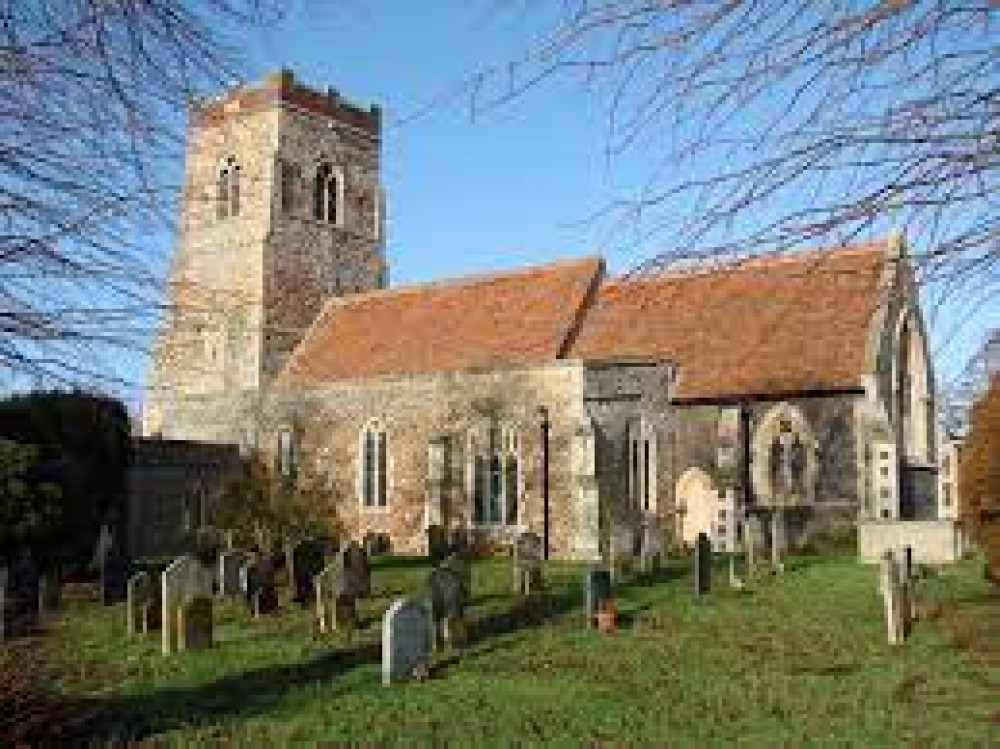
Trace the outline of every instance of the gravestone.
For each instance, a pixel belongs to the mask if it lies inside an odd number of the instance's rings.
[[[410,599],[398,599],[391,605],[384,618],[382,628],[382,676],[384,685],[402,682],[412,679],[415,669],[426,667],[431,656],[432,642],[431,620],[427,609],[420,603]]]
[[[633,528],[627,525],[616,525],[611,531],[609,538],[608,560],[610,570],[613,580],[617,580],[632,571],[635,547],[635,534]]]
[[[256,561],[248,571],[248,585],[247,600],[253,618],[272,615],[278,611],[279,605],[277,591],[277,564],[275,556],[266,556]]]
[[[586,600],[586,611],[588,627],[594,627],[596,623],[596,616],[612,599],[612,582],[610,572],[605,569],[593,569],[587,572],[585,580]]]
[[[468,555],[453,550],[438,567],[451,569],[459,576],[463,583],[467,598],[471,601],[472,589],[472,574],[471,561]]]
[[[156,588],[153,578],[146,572],[142,571],[134,575],[128,580],[127,589],[126,622],[128,635],[134,635],[150,631],[149,623],[150,611],[154,605],[156,597],[154,592]]]
[[[248,560],[246,554],[240,551],[228,550],[221,553],[218,558],[218,593],[223,596],[234,596],[246,592],[243,583],[245,577],[245,570],[248,565]]]
[[[167,655],[177,652],[179,645],[179,625],[181,608],[197,597],[212,597],[212,570],[204,565],[195,557],[188,555],[183,555],[170,564],[161,575],[161,593],[162,653]]]
[[[291,578],[293,586],[293,600],[304,606],[308,606],[313,597],[315,576],[321,572],[325,564],[324,549],[323,544],[317,539],[307,539],[296,544],[292,552]]]
[[[319,632],[328,633],[337,630],[354,630],[358,625],[356,605],[356,596],[348,592],[344,574],[343,555],[338,554],[335,559],[320,572],[314,580],[316,607],[316,616]]]
[[[705,595],[709,593],[711,584],[711,564],[712,560],[711,545],[707,535],[703,532],[698,534],[696,542],[695,553],[695,593],[699,596]]]
[[[772,510],[771,523],[771,560],[773,568],[779,571],[784,571],[784,559],[787,549],[787,520],[785,510],[781,508],[776,508]]]
[[[745,587],[745,580],[740,575],[737,570],[737,556],[735,553],[729,555],[729,579],[730,587],[734,590],[743,590]]]
[[[885,551],[880,560],[880,591],[882,595],[887,629],[888,642],[893,645],[903,643],[905,635],[904,615],[899,567],[891,551]]]
[[[428,578],[431,620],[433,627],[433,646],[437,650],[443,642],[449,645],[462,645],[466,626],[465,617],[465,609],[468,603],[468,593],[464,581],[456,571],[445,565],[431,571]]]
[[[648,573],[657,569],[661,563],[663,554],[663,534],[657,523],[650,521],[646,521],[641,526],[639,559],[641,572]]]
[[[179,609],[177,626],[178,634],[178,651],[182,652],[203,649],[211,647],[213,640],[213,623],[212,600],[210,596],[195,596],[183,604]]]
[[[371,596],[371,570],[368,556],[360,544],[356,541],[352,541],[343,552],[344,571],[347,590],[358,597]]]
[[[127,585],[130,571],[128,560],[116,547],[112,546],[107,551],[100,564],[100,577],[101,597],[104,605],[112,605],[125,600],[127,596]]]
[[[513,566],[514,576],[513,584],[515,594],[527,596],[540,590],[542,582],[543,541],[538,534],[529,531],[520,534],[517,538],[514,545],[514,562]]]
[[[428,555],[433,564],[438,564],[447,556],[449,544],[447,533],[443,527],[439,525],[430,525],[427,529],[427,539]]]
[[[763,524],[761,518],[755,514],[751,514],[747,516],[745,526],[745,537],[744,542],[746,550],[748,573],[751,577],[755,572],[756,566],[759,561],[761,555],[764,547],[764,539]]]

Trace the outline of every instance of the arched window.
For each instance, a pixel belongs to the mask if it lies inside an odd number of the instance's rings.
[[[343,181],[341,175],[328,164],[321,164],[317,170],[314,183],[313,200],[313,215],[315,219],[339,226],[342,222],[343,192]]]
[[[240,210],[240,168],[233,157],[228,157],[220,170],[217,183],[217,217],[221,219],[238,215]]]
[[[388,503],[388,474],[389,466],[387,433],[376,422],[362,429],[359,448],[360,452],[359,491],[362,505],[366,508],[386,508]]]
[[[643,418],[629,423],[627,434],[627,493],[631,506],[640,510],[644,513],[654,513],[656,509],[657,492],[656,471],[656,445],[655,432],[650,424]]]
[[[492,426],[485,433],[471,434],[469,440],[469,480],[473,502],[473,520],[474,524],[513,525],[518,522],[518,504],[522,489],[519,437],[515,429]]]

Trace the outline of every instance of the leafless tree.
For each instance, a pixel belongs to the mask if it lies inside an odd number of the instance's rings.
[[[239,76],[239,59],[227,42],[233,33],[272,16],[281,5],[264,0],[0,0],[0,375],[6,383],[27,376],[32,384],[65,384],[109,377],[109,360],[121,349],[145,345],[162,300],[163,258],[151,240],[174,220],[185,109],[196,94],[219,89]]]
[[[481,70],[466,84],[475,113],[504,105],[544,81],[563,74],[579,75],[590,89],[607,100],[607,151],[609,159],[637,159],[647,166],[647,181],[594,216],[620,242],[669,247],[642,264],[638,270],[812,246],[833,246],[904,227],[911,241],[919,281],[927,282],[930,310],[951,302],[953,322],[1000,298],[1000,8],[997,0],[759,0],[559,0],[543,4],[507,0],[496,5],[526,19],[537,39],[518,60]]]

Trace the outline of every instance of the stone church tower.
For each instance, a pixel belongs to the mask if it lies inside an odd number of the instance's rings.
[[[194,106],[191,112],[177,246],[170,275],[169,306],[154,346],[143,428],[144,434],[176,439],[246,444],[254,441],[249,413],[256,409],[265,389],[329,298],[385,287],[388,280],[384,252],[384,201],[380,181],[381,112],[375,105],[364,110],[343,100],[336,91],[318,92],[298,84],[289,71],[280,71],[256,86],[237,89]]]

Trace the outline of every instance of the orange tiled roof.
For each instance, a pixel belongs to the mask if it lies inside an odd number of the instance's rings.
[[[568,355],[581,358],[598,358],[629,355],[661,356],[680,365],[679,399],[689,399],[859,387],[865,368],[866,339],[870,321],[878,303],[878,284],[885,254],[885,245],[876,244],[761,258],[710,271],[617,280],[604,283]]]
[[[558,359],[583,306],[603,275],[603,260],[591,257],[509,272],[355,295],[331,301],[293,353],[280,379],[287,384],[303,384],[386,375],[455,370],[499,364],[523,364]]]

